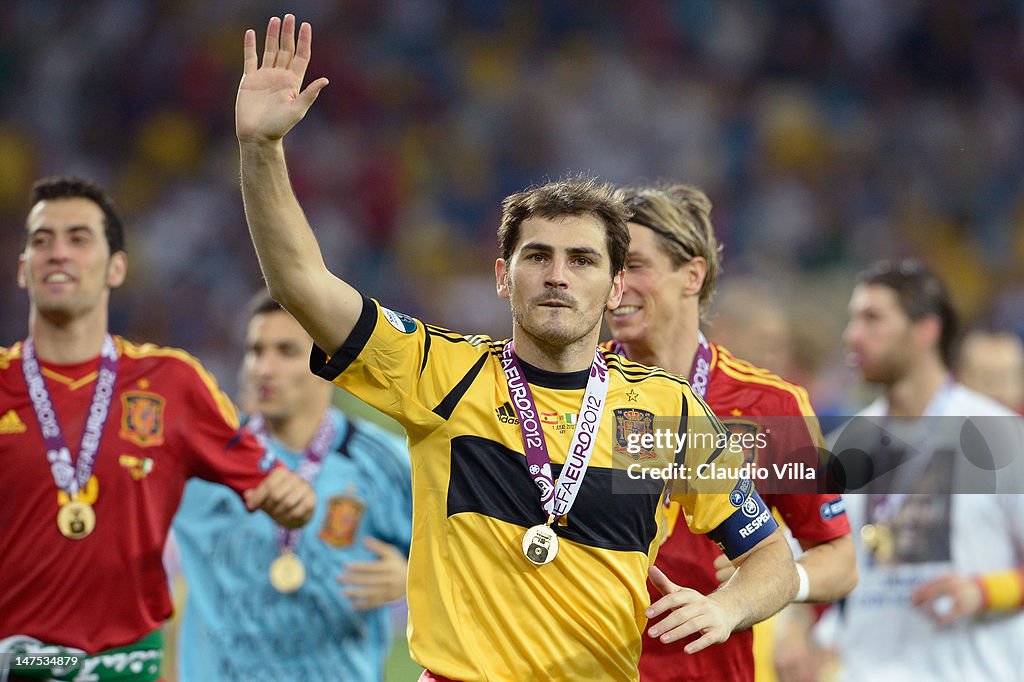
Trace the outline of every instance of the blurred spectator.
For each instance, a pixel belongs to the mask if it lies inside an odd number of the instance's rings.
[[[1024,261],[1018,254],[1024,206],[1024,49],[1024,5],[1003,0],[981,3],[855,0],[792,2],[641,2],[616,4],[531,0],[489,2],[311,0],[302,6],[324,38],[311,70],[335,83],[289,144],[304,162],[291,170],[298,197],[314,217],[329,266],[393,307],[455,327],[475,310],[443,293],[489,276],[498,201],[512,191],[578,169],[618,182],[684,176],[715,196],[718,228],[733,275],[769,276],[774,294],[781,274],[803,295],[787,311],[814,310],[819,328],[841,323],[842,310],[820,285],[879,257],[917,253],[958,282],[957,301],[962,310],[983,309],[998,292],[1024,291]],[[236,78],[237,26],[260,25],[272,6],[266,2],[175,3],[122,0],[9,0],[0,32],[0,221],[11,235],[19,230],[29,178],[61,170],[95,177],[112,186],[136,231],[129,246],[148,273],[118,295],[115,331],[188,348],[232,389],[243,320],[224,312],[259,284],[259,273],[243,228],[229,93]],[[10,261],[0,264],[0,343],[22,337],[25,312]],[[502,336],[499,320],[472,326]],[[1022,307],[1005,298],[1000,304],[1010,319]],[[412,238],[427,224],[437,239]],[[797,374],[816,398],[815,382]],[[801,337],[797,362],[809,355]]]
[[[964,385],[1018,412],[1024,408],[1024,342],[1014,333],[978,329],[971,332],[964,338],[960,350],[957,367],[958,378]]]
[[[795,353],[791,322],[782,302],[773,292],[774,287],[766,280],[751,280],[723,285],[714,302],[714,313],[711,318],[711,330],[716,340],[736,355],[755,365],[771,368],[774,372],[785,378],[793,379],[795,372]]]

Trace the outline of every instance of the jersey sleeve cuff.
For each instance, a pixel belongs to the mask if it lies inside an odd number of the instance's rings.
[[[378,313],[376,303],[371,299],[364,296],[362,310],[358,321],[341,347],[333,355],[328,356],[326,352],[314,344],[311,351],[309,364],[311,372],[320,377],[332,382],[350,366],[363,350],[371,337],[376,325]]]

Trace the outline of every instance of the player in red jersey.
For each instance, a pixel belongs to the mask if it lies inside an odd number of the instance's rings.
[[[625,190],[634,214],[629,223],[631,239],[622,303],[606,317],[615,338],[610,345],[631,359],[689,377],[692,385],[733,433],[747,433],[762,445],[749,449],[748,457],[764,468],[775,462],[815,462],[823,439],[805,390],[767,371],[733,357],[727,350],[706,340],[698,327],[714,292],[719,265],[719,249],[709,219],[711,204],[702,191],[683,185],[629,189]],[[775,507],[805,551],[797,564],[802,579],[798,598],[805,601],[832,601],[848,593],[856,583],[855,557],[849,526],[840,495],[784,494],[785,481],[775,481],[775,493],[764,496],[767,504]],[[735,633],[722,644],[691,655],[682,650],[683,642],[664,644],[656,638],[645,638],[640,664],[642,681],[722,680],[754,680],[753,636],[750,630]],[[679,522],[661,548],[655,564],[675,583],[710,594],[732,573],[731,565],[713,541],[690,533],[684,522]],[[798,481],[788,490],[817,490]],[[661,596],[649,583],[652,599]],[[673,506],[668,514],[679,514]]]
[[[124,283],[127,263],[121,221],[102,188],[72,177],[42,180],[33,187],[25,248],[19,259],[18,280],[30,297],[29,337],[0,351],[0,652],[66,654],[89,679],[106,679],[118,662],[138,664],[138,674],[118,680],[153,680],[159,678],[162,653],[160,626],[173,612],[161,559],[168,529],[188,478],[195,476],[223,483],[243,495],[250,511],[260,507],[279,522],[292,527],[304,524],[313,512],[314,493],[302,479],[268,459],[253,434],[240,429],[235,409],[197,360],[180,350],[133,343],[107,332],[110,291]],[[21,679],[34,659],[15,657],[10,671],[0,670],[0,678]],[[114,651],[124,656],[86,656]]]

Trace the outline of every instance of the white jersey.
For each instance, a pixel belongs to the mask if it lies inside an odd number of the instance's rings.
[[[928,494],[894,495],[844,494],[858,554],[859,583],[838,612],[834,643],[842,657],[842,681],[877,682],[985,680],[991,682],[1018,682],[1024,679],[1024,612],[1006,616],[990,615],[944,627],[936,625],[911,603],[911,594],[922,584],[949,571],[972,575],[1024,566],[1024,502],[1019,417],[987,398],[956,384],[947,384],[925,414],[945,418],[923,420],[926,429],[917,433],[916,442],[921,451],[939,452],[944,448],[960,451],[944,474],[949,484],[933,483],[935,467],[924,460],[938,460],[929,455],[903,473],[903,481],[891,489],[901,492],[922,490],[916,484],[923,480]],[[996,438],[1002,452],[990,453],[998,472],[973,455],[980,449],[976,431],[964,430],[956,416],[1000,417],[977,420],[983,433],[991,428],[1010,429],[1015,435]],[[867,550],[860,529],[879,520],[892,522],[891,559]],[[866,408],[857,417],[886,417],[889,405],[883,397]],[[989,493],[963,494],[963,482],[972,478],[988,481]],[[894,498],[896,510],[879,511]],[[981,475],[969,469],[979,460]],[[874,420],[888,429],[892,421]]]

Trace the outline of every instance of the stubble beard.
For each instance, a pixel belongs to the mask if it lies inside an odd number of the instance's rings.
[[[538,345],[545,348],[552,353],[566,349],[586,338],[600,325],[603,317],[603,308],[592,315],[581,314],[573,310],[570,314],[574,317],[582,319],[575,325],[571,319],[563,322],[548,320],[535,325],[528,313],[518,306],[511,304],[512,313],[515,324],[534,340]],[[563,309],[568,311],[572,309]]]
[[[888,387],[900,382],[908,373],[910,358],[891,353],[879,359],[873,366],[861,368],[865,380],[870,383]]]

